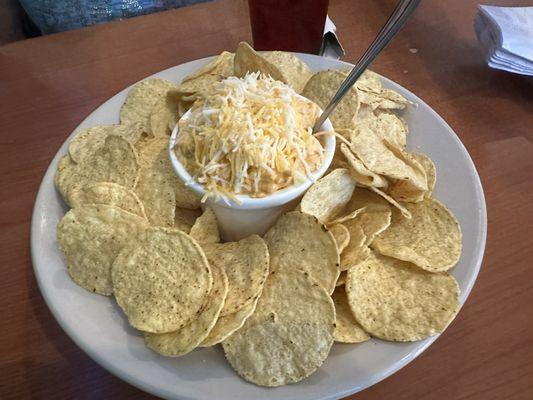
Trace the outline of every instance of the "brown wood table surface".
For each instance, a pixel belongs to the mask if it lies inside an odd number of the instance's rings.
[[[0,329],[0,399],[48,399],[153,398],[116,378],[91,360],[66,336],[47,309],[35,282],[29,252],[29,230],[32,207],[41,178],[55,153],[67,136],[94,108],[126,86],[150,74],[181,63],[232,49],[242,40],[251,40],[246,2],[242,0],[223,0],[119,22],[18,42],[0,47]],[[472,23],[477,1],[453,0],[445,2],[425,0],[405,28],[374,64],[373,68],[414,92],[428,103],[452,126],[468,149],[479,171],[488,203],[489,234],[483,267],[469,299],[459,315],[443,335],[415,361],[384,381],[354,396],[358,399],[533,399],[533,212],[533,83],[522,77],[488,69],[484,64],[474,35]],[[347,53],[346,60],[353,62],[369,42],[395,4],[395,0],[331,0],[330,12]],[[506,1],[507,6],[532,3]]]

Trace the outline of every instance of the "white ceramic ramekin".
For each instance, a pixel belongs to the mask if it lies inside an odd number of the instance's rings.
[[[263,235],[273,224],[283,212],[295,207],[297,201],[310,186],[325,173],[332,161],[335,150],[335,135],[322,135],[322,142],[325,148],[324,161],[318,170],[313,173],[311,177],[298,185],[293,185],[261,198],[256,198],[245,195],[236,195],[240,203],[229,199],[223,200],[215,200],[210,196],[202,206],[210,206],[217,217],[222,238],[226,241],[236,241],[253,234]],[[204,186],[194,180],[178,159],[175,153],[174,148],[179,132],[177,123],[170,138],[169,148],[171,163],[178,177],[184,182],[199,196],[203,196],[205,192]],[[321,131],[333,132],[333,127],[328,118],[321,127]],[[190,116],[190,111],[183,115],[182,120],[186,119]]]

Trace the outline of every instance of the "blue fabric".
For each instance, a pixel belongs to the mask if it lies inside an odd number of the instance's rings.
[[[127,18],[208,1],[210,0],[20,0],[21,4],[31,19],[43,34],[59,32],[89,26],[114,20]]]

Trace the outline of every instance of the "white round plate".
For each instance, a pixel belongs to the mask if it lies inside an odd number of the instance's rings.
[[[56,225],[67,209],[54,187],[53,178],[60,157],[67,153],[67,140],[53,159],[43,179],[34,207],[31,230],[31,251],[35,274],[44,299],[58,322],[75,343],[93,359],[116,376],[143,390],[164,398],[175,399],[296,399],[336,399],[356,392],[375,384],[412,361],[434,341],[436,337],[413,343],[395,343],[373,340],[357,345],[334,345],[330,355],[318,371],[302,382],[273,389],[261,388],[243,381],[227,363],[220,347],[198,349],[183,357],[173,359],[159,356],[144,346],[141,335],[128,326],[126,319],[112,298],[92,294],[74,284],[69,276],[56,240]],[[486,207],[480,180],[470,157],[455,133],[430,107],[412,93],[384,77],[384,86],[396,90],[419,107],[408,106],[404,114],[409,126],[408,148],[428,154],[437,166],[438,177],[434,195],[451,209],[460,222],[463,233],[463,253],[459,263],[452,271],[462,289],[461,304],[465,301],[474,283],[482,261],[486,237]],[[69,139],[79,130],[99,124],[118,123],[120,108],[129,89],[125,89],[104,103],[83,121]],[[177,82],[210,60],[205,58],[168,69],[153,76]],[[351,65],[342,62],[311,55],[298,55],[315,71],[331,68],[345,68]]]

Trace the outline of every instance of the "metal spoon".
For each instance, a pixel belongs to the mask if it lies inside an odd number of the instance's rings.
[[[404,25],[420,2],[420,0],[401,0],[398,4],[393,12],[374,40],[355,65],[334,96],[328,105],[324,110],[316,122],[313,131],[317,132],[321,126],[344,96],[370,64],[393,38]]]

